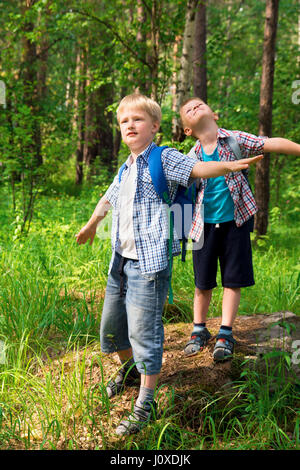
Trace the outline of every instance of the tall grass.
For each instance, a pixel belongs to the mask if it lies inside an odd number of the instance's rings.
[[[159,419],[142,433],[122,442],[113,437],[113,430],[123,406],[122,397],[109,401],[106,393],[103,366],[98,343],[99,325],[110,255],[110,241],[96,239],[93,246],[77,246],[74,236],[93,210],[98,198],[97,192],[87,189],[75,197],[71,191],[62,197],[53,192],[40,199],[29,236],[13,240],[15,227],[4,188],[1,188],[3,205],[0,234],[0,339],[5,347],[5,362],[0,365],[0,448],[76,449],[81,448],[106,449],[113,448],[140,449],[277,448],[292,449],[299,446],[299,388],[293,383],[284,384],[278,369],[269,368],[265,376],[246,365],[241,366],[242,374],[229,393],[209,395],[202,392],[199,400],[183,400],[172,387],[158,390],[157,395],[160,411]],[[254,247],[254,261],[256,285],[243,291],[240,314],[262,313],[283,310],[299,311],[299,251],[296,226],[286,223],[271,226],[269,234],[263,245]],[[165,306],[164,323],[176,321],[192,322],[193,279],[191,257],[189,252],[185,263],[175,259],[173,276],[174,306]],[[210,316],[221,315],[222,288],[218,287],[214,293]],[[98,370],[97,380],[92,375]],[[274,388],[274,382],[281,385]]]

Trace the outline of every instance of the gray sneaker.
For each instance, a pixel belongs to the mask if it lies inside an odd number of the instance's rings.
[[[138,383],[138,379],[140,379],[140,375],[135,365],[129,368],[125,366],[121,367],[115,379],[108,382],[106,387],[107,393],[109,398],[121,393],[124,389],[125,385],[128,386]]]
[[[190,341],[185,345],[184,352],[185,356],[191,356],[195,355],[205,347],[211,337],[211,335],[207,328],[205,327],[204,329],[199,332],[192,332]]]
[[[156,413],[157,407],[156,402],[152,402],[150,409],[146,409],[135,405],[132,413],[130,413],[127,419],[122,420],[120,424],[116,430],[116,434],[120,436],[134,434],[139,432],[151,421],[156,420]]]
[[[227,360],[232,359],[234,350],[234,345],[236,342],[232,335],[228,335],[220,334],[216,336],[216,342],[213,353],[213,358],[215,362],[222,362]]]

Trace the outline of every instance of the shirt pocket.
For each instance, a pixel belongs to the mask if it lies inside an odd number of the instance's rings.
[[[159,197],[154,187],[151,176],[149,170],[150,169],[146,169],[141,176],[139,180],[141,196],[142,198],[155,199],[159,198]]]

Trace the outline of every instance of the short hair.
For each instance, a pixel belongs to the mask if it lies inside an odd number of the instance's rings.
[[[206,104],[207,104],[203,99],[197,96],[193,96],[195,97],[186,98],[180,106],[180,118],[183,129],[185,127],[185,123],[182,114],[182,108],[190,102],[194,100],[198,100]]]
[[[139,93],[134,93],[124,97],[121,101],[117,109],[117,119],[119,123],[119,117],[124,108],[129,107],[133,107],[141,109],[148,113],[154,122],[161,123],[162,114],[161,109],[157,102]]]

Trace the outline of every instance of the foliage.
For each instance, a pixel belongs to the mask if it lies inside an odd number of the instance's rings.
[[[108,1],[36,0],[26,9],[28,3],[3,0],[0,21],[0,78],[6,85],[6,108],[0,103],[0,267],[1,271],[0,338],[5,344],[6,364],[0,364],[0,447],[5,448],[62,448],[81,448],[81,431],[87,432],[93,445],[102,439],[104,449],[112,446],[104,431],[102,422],[111,428],[115,404],[108,401],[104,387],[85,387],[85,375],[91,359],[102,365],[99,357],[98,330],[110,256],[110,240],[97,239],[93,246],[76,246],[74,235],[85,222],[112,179],[112,172],[105,158],[106,145],[101,144],[95,172],[85,167],[85,175],[91,179],[82,186],[75,186],[75,156],[79,138],[79,113],[86,112],[91,101],[93,114],[99,118],[93,126],[110,129],[120,165],[127,157],[127,150],[122,143],[118,149],[118,130],[114,114],[120,98],[136,89],[154,95],[162,105],[163,117],[158,140],[187,153],[193,143],[192,138],[180,143],[172,141],[173,96],[171,87],[178,68],[184,24],[186,1]],[[113,445],[130,449],[179,449],[238,448],[289,449],[299,446],[298,388],[291,384],[283,384],[280,366],[261,376],[246,362],[230,397],[202,395],[199,428],[191,428],[186,416],[188,399],[178,414],[176,390],[172,389],[163,397],[167,402],[162,419],[144,435]],[[264,13],[264,2],[234,0],[230,2],[207,2],[207,32],[208,100],[212,108],[219,113],[219,124],[223,127],[257,133]],[[254,264],[256,285],[246,291],[241,301],[240,314],[250,314],[284,310],[299,311],[299,169],[296,158],[274,154],[271,160],[271,200],[269,233],[254,245]],[[299,74],[298,48],[298,0],[282,0],[280,4],[273,105],[273,135],[299,140],[299,105],[292,102],[293,84]],[[190,251],[185,264],[175,258],[173,276],[174,306],[166,305],[163,322],[192,321],[191,300],[194,288]],[[220,316],[223,292],[220,287],[215,290],[210,312],[211,316]],[[58,376],[51,369],[52,358],[63,357]],[[68,372],[68,354],[75,354],[75,366]],[[80,101],[78,91],[80,84],[85,84],[86,98]],[[77,65],[82,53],[85,68]],[[42,369],[45,373],[43,379],[36,373]],[[37,54],[33,60],[29,53],[30,49]],[[86,151],[91,141],[83,141]],[[94,347],[92,359],[86,357]],[[277,363],[288,362],[287,356]]]
[[[121,97],[137,88],[150,95],[151,89],[163,108],[162,136],[167,142],[172,142],[172,94],[170,88],[181,52],[180,36],[184,28],[184,14],[186,2],[140,2],[122,1],[98,3],[93,0],[86,2],[59,1],[53,2],[37,0],[27,10],[24,2],[3,2],[1,22],[1,54],[0,77],[6,85],[7,107],[0,106],[1,173],[3,178],[10,181],[15,195],[14,207],[15,215],[25,218],[30,196],[38,197],[39,191],[53,179],[58,180],[68,166],[68,174],[74,177],[75,163],[69,158],[75,156],[78,139],[78,110],[87,111],[88,102],[78,102],[76,92],[80,82],[86,84],[86,101],[98,90],[106,97],[97,109],[106,115],[106,126],[111,127],[116,146],[117,132],[116,120],[107,117],[114,112]],[[264,3],[235,0],[229,3],[209,3],[207,7],[207,67],[209,104],[220,114],[220,126],[257,133],[263,29]],[[273,134],[297,140],[299,125],[297,104],[292,102],[293,84],[297,77],[299,62],[294,60],[297,54],[298,0],[283,0],[280,5],[273,106]],[[274,155],[271,172],[272,203],[284,210],[286,200],[290,201],[297,190],[298,169],[294,159]],[[33,94],[36,88],[44,91],[36,96],[33,110],[25,97],[27,84],[22,78],[30,69],[37,81],[31,83]],[[40,127],[42,164],[36,169],[35,160],[36,156],[30,147],[36,138],[34,130],[36,126]],[[30,65],[25,49],[26,40],[36,48],[36,60]],[[105,148],[101,149],[95,173],[102,173],[106,165]],[[85,53],[86,71],[78,69],[75,61],[79,50]],[[285,199],[279,189],[285,179],[290,179],[290,193]],[[173,143],[187,152],[190,140],[183,144]],[[174,41],[178,42],[177,63],[173,51]],[[92,126],[99,126],[99,120]],[[85,147],[92,145],[87,141]]]

